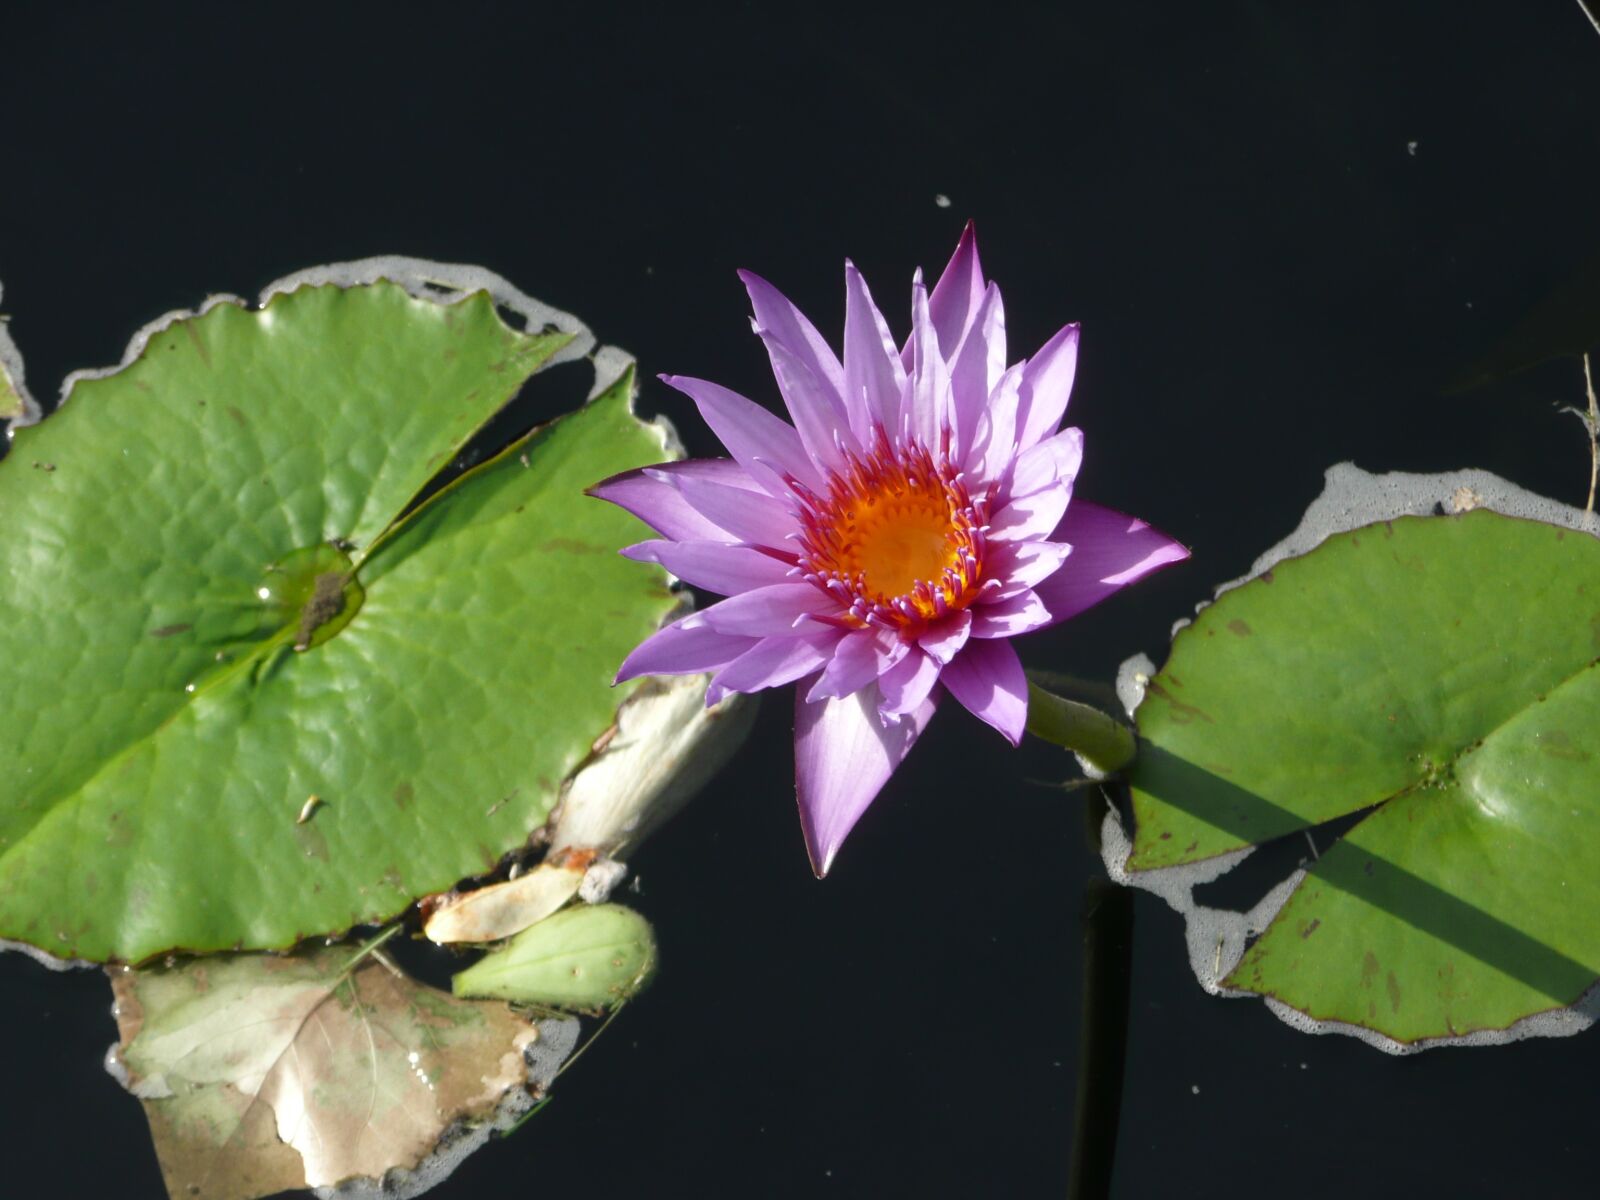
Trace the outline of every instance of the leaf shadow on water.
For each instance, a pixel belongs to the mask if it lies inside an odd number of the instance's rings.
[[[1339,839],[1308,868],[1308,874],[1469,955],[1566,1007],[1575,1003],[1596,983],[1596,971],[1488,912],[1422,878],[1397,863]],[[1157,745],[1141,743],[1141,789],[1167,804],[1254,845],[1309,828],[1304,818]]]

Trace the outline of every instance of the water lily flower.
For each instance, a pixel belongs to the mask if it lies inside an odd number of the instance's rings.
[[[918,272],[913,282],[911,338],[897,347],[859,272],[848,261],[842,362],[808,319],[766,280],[741,271],[791,424],[736,392],[701,379],[662,376],[691,399],[733,458],[669,462],[616,476],[590,490],[638,516],[662,536],[623,550],[725,599],[659,630],[625,659],[617,678],[713,672],[707,701],[797,682],[796,783],[802,826],[813,869],[821,878],[854,825],[916,741],[945,693],[1016,745],[1026,721],[1027,683],[1010,638],[1068,619],[1157,568],[1189,556],[1186,548],[1139,520],[1071,497],[1084,446],[1080,429],[1058,430],[1074,379],[1079,329],[1068,324],[1027,361],[1007,366],[1001,293],[983,278],[971,224],[930,294]]]

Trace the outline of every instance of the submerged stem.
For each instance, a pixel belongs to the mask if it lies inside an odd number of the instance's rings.
[[[1124,1078],[1131,984],[1133,904],[1130,890],[1102,876],[1090,879],[1084,888],[1082,917],[1084,978],[1075,1132],[1070,1161],[1068,1195],[1071,1200],[1095,1200],[1110,1197]]]

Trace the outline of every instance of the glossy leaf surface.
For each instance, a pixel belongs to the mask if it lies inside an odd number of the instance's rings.
[[[1193,863],[1354,814],[1366,814],[1319,859],[1222,985],[1271,996],[1314,1018],[1366,1026],[1400,1042],[1506,1027],[1524,1016],[1572,1004],[1600,976],[1600,882],[1590,867],[1600,853],[1594,782],[1600,739],[1600,541],[1569,530],[1481,510],[1453,517],[1408,517],[1335,535],[1315,550],[1223,595],[1180,633],[1135,715],[1143,743],[1130,775],[1136,828],[1129,871]]]
[[[0,804],[0,934],[63,956],[136,961],[168,949],[265,948],[383,918],[490,865],[540,822],[627,692],[609,687],[614,666],[673,606],[663,577],[615,556],[643,528],[619,510],[581,495],[598,478],[665,457],[661,435],[630,414],[631,373],[582,410],[543,428],[404,516],[408,504],[472,434],[567,340],[565,335],[526,335],[506,327],[482,292],[446,306],[384,284],[300,288],[253,312],[228,302],[159,331],[125,370],[80,382],[57,414],[18,435],[0,470],[0,656],[8,675],[0,706],[7,769]]]

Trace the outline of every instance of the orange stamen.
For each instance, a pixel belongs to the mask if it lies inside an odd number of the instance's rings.
[[[872,625],[912,634],[948,613],[966,607],[977,597],[981,581],[987,496],[974,499],[947,459],[937,461],[919,445],[892,447],[880,430],[874,447],[864,460],[848,455],[846,471],[831,475],[826,497],[806,496],[801,516],[800,563],[808,577],[849,605],[848,623],[858,627]]]

